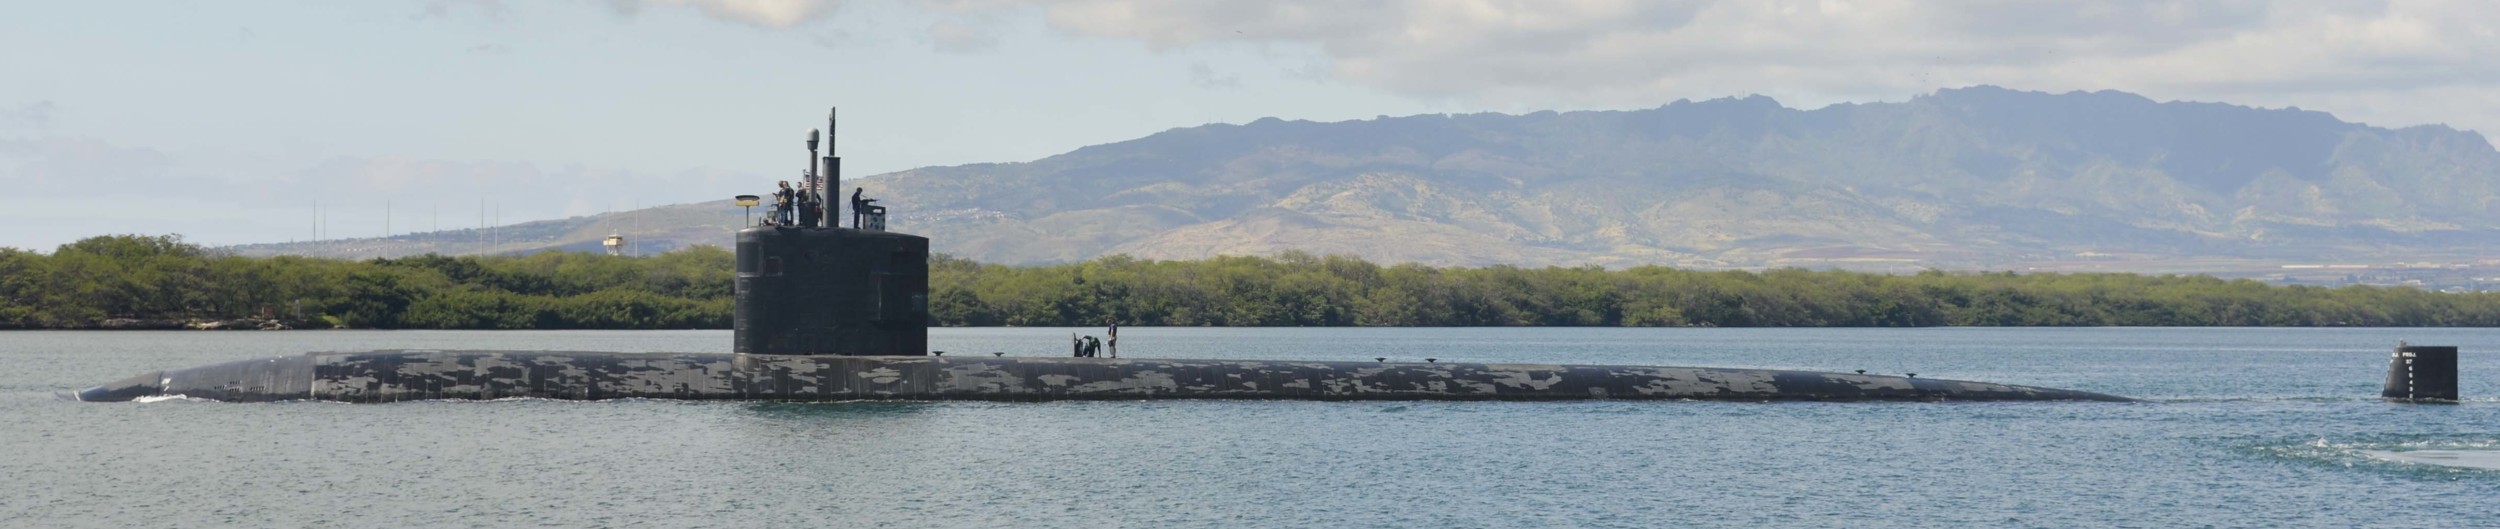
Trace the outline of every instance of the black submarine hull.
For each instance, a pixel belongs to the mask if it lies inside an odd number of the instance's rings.
[[[699,400],[844,401],[853,400],[964,400],[1011,401],[1180,399],[1349,400],[1603,400],[1854,401],[2130,401],[2126,398],[2087,392],[1979,382],[1785,370],[1590,365],[912,356],[820,356],[696,353],[642,353],[406,350],[353,353],[320,353],[251,360],[144,374],[76,393],[81,401],[125,401],[178,396],[232,402],[297,401],[380,402],[522,398],[593,400],[633,398]]]

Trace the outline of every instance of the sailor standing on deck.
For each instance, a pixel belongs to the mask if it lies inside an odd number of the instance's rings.
[[[1108,328],[1108,342],[1107,344],[1110,358],[1118,358],[1117,348],[1118,330],[1118,326],[1115,320],[1107,320]]]
[[[795,192],[791,187],[789,181],[779,181],[779,188],[775,193],[775,206],[774,223],[778,225],[790,225],[794,223],[792,216],[794,204]]]
[[[817,195],[812,186],[802,186],[806,188],[796,193],[796,205],[799,226],[814,227],[821,216],[821,210]]]
[[[863,220],[870,211],[877,199],[863,198],[864,187],[856,187],[850,199],[853,217],[853,224],[854,228],[864,227]],[[834,192],[838,194],[838,189]]]

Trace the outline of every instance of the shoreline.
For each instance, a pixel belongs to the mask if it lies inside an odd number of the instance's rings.
[[[1706,325],[1674,326],[1582,326],[1560,325],[1463,326],[1192,326],[1124,325],[1129,328],[1316,329],[1516,329],[1539,328],[1575,329],[2139,329],[2489,329],[2500,327],[2463,325],[2087,325],[1945,325],[1923,326],[1733,326],[1725,327]],[[498,328],[365,328],[304,325],[284,320],[221,320],[199,319],[195,320],[137,320],[133,323],[106,324],[72,327],[24,327],[0,325],[0,333],[43,331],[114,332],[147,331],[346,331],[668,331],[701,330],[729,331],[733,328],[686,328],[664,327],[630,328],[568,327]],[[987,326],[932,326],[931,329],[1080,329],[1092,326],[1024,326],[991,325]]]

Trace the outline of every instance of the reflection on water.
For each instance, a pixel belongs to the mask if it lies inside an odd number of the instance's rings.
[[[749,414],[759,418],[772,419],[814,420],[819,419],[892,418],[919,413],[942,404],[936,403],[880,401],[853,401],[849,402],[760,402],[735,404]]]

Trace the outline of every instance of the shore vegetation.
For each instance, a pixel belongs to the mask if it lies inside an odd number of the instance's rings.
[[[1187,261],[1142,260],[1119,255],[1059,265],[1007,266],[939,256],[932,261],[929,307],[934,324],[950,326],[1095,326],[1111,321],[1134,326],[1693,326],[1748,327],[2103,326],[2500,326],[2500,293],[2440,293],[2411,288],[2286,286],[2202,276],[1931,271],[1904,275],[1819,270],[1701,271],[1650,266],[1613,270],[1591,267],[1441,267],[1377,264],[1354,258],[1289,252],[1273,257],[1224,257]],[[425,256],[355,261],[294,257],[251,258],[223,254],[168,236],[107,236],[79,240],[47,254],[0,247],[0,328],[113,328],[113,322],[193,322],[259,318],[295,328],[459,329],[723,329],[733,324],[733,254],[706,245],[643,258],[554,252],[517,256]]]

